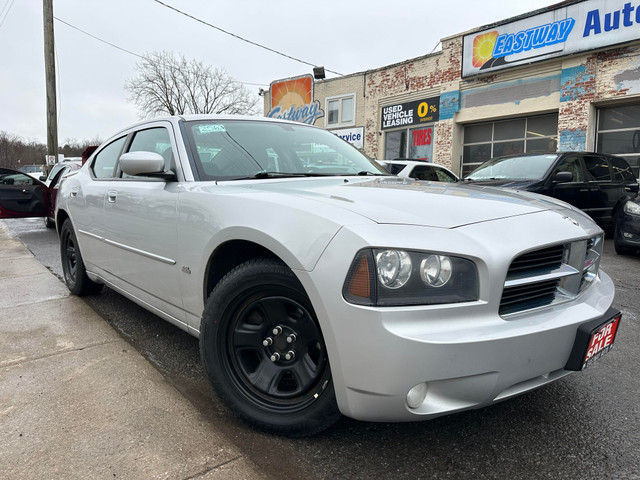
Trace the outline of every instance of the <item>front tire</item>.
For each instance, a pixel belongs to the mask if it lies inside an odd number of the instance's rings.
[[[87,276],[82,257],[71,221],[65,220],[61,229],[60,239],[61,259],[63,274],[65,283],[72,294],[82,296],[97,293],[102,289],[102,285],[92,281]]]
[[[238,266],[222,278],[211,294],[206,304],[201,323],[200,346],[203,364],[217,394],[236,415],[253,426],[271,433],[290,436],[302,436],[315,434],[331,426],[340,416],[336,403],[327,352],[317,319],[310,302],[299,281],[287,266],[278,261],[270,259],[254,259]]]

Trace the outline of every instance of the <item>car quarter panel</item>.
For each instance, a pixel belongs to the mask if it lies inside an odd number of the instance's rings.
[[[568,210],[564,212],[542,212],[450,229],[392,225],[346,227],[337,234],[325,251],[313,271],[296,271],[310,297],[322,328],[330,359],[338,404],[343,413],[356,419],[380,421],[416,420],[418,416],[435,416],[453,411],[479,407],[541,385],[567,373],[563,370],[572,348],[578,324],[597,318],[605,313],[613,301],[614,289],[611,280],[602,272],[597,280],[577,298],[571,302],[505,318],[497,315],[504,282],[511,261],[522,252],[544,246],[588,237],[599,232],[590,221],[583,221],[583,226],[566,220],[582,214]],[[438,252],[472,259],[478,267],[480,290],[479,301],[460,304],[400,307],[369,307],[350,304],[342,298],[342,287],[352,260],[359,249],[374,246]],[[421,382],[429,382],[427,400],[418,410],[409,410],[406,404],[407,391]]]

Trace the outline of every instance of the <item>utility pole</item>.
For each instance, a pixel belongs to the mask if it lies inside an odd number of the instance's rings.
[[[47,118],[47,155],[54,155],[57,163],[58,153],[57,111],[56,84],[55,57],[53,20],[53,0],[43,0],[44,36],[45,78],[46,82]],[[51,168],[47,165],[45,167],[48,172]]]

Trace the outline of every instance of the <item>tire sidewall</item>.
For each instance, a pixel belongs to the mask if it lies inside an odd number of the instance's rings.
[[[250,297],[276,293],[280,296],[287,296],[305,307],[320,331],[318,322],[310,302],[299,281],[287,266],[274,260],[261,259],[250,261],[237,267],[226,275],[215,288],[207,301],[201,323],[200,346],[203,365],[217,393],[222,399],[240,418],[253,425],[273,433],[293,436],[308,435],[324,429],[336,421],[339,417],[328,360],[319,386],[316,392],[317,397],[302,409],[294,412],[279,412],[274,409],[257,405],[254,401],[248,400],[239,379],[233,378],[228,372],[231,361],[228,351],[229,330],[238,309],[247,302]],[[323,339],[324,352],[326,356],[326,346]]]

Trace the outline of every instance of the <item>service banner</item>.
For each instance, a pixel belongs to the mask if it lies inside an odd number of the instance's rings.
[[[509,23],[499,25],[484,31],[466,35],[463,39],[463,63],[462,76],[466,77],[580,52],[637,40],[640,38],[640,3],[621,0],[587,0]]]
[[[404,103],[386,106],[382,108],[382,119],[381,124],[383,130],[405,126],[436,122],[439,120],[439,107],[440,97],[433,97],[427,99]]]
[[[364,127],[356,127],[352,128],[331,130],[331,132],[343,139],[357,148],[362,150],[364,147]]]

